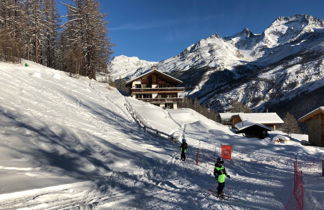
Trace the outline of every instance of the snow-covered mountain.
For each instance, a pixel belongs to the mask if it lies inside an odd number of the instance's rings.
[[[137,57],[129,57],[122,55],[113,58],[108,67],[110,74],[111,79],[114,80],[123,78],[131,76],[131,75],[140,74],[154,65],[158,63],[149,61],[141,60]]]
[[[232,41],[241,52],[245,51],[252,59],[244,65],[235,66],[230,69],[226,69],[229,75],[227,80],[223,80],[223,73],[217,72],[210,76],[207,81],[202,84],[191,92],[204,103],[206,103],[215,108],[220,109],[219,107],[228,108],[228,104],[232,99],[236,99],[255,109],[263,110],[283,101],[289,101],[297,96],[303,95],[324,87],[324,82],[322,78],[324,77],[324,21],[305,15],[297,15],[295,16],[278,18],[267,28],[263,34],[258,35],[254,35],[246,30],[238,36],[227,38],[227,40]],[[324,96],[319,95],[313,103],[317,106],[324,102],[319,100]],[[219,83],[217,84],[218,81],[224,81]]]
[[[234,99],[246,104],[252,108],[262,110],[271,109],[279,102],[292,99],[302,94],[308,94],[324,86],[323,80],[324,74],[323,66],[324,46],[324,21],[308,15],[296,15],[288,17],[279,17],[261,34],[255,34],[246,28],[233,36],[223,38],[215,34],[190,46],[178,55],[160,62],[157,65],[158,69],[171,74],[183,80],[189,90],[188,95],[198,99],[203,103],[219,111],[230,108],[229,104]]]
[[[289,17],[282,17],[278,18],[261,34],[253,34],[250,30],[246,28],[241,32],[233,36],[223,38],[215,34],[190,46],[178,55],[169,59],[160,62],[158,66],[160,70],[168,72],[177,71],[186,71],[194,68],[199,69],[206,67],[213,68],[217,70],[232,70],[237,66],[256,61],[260,64],[266,65],[275,61],[280,60],[283,56],[287,56],[294,52],[289,52],[285,51],[283,55],[275,53],[270,49],[275,49],[279,46],[286,46],[289,42],[292,46],[302,44],[297,42],[303,35],[315,32],[324,28],[324,21],[307,15],[296,15]],[[307,37],[304,37],[304,39],[299,41],[304,42]],[[259,59],[263,57],[263,59],[259,61]]]

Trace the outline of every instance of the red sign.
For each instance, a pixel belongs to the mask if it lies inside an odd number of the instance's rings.
[[[221,148],[221,154],[223,159],[231,160],[233,158],[231,157],[232,151],[232,146],[230,145],[222,145]]]

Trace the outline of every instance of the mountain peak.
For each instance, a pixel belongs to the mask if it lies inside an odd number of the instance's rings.
[[[249,28],[245,27],[241,32],[236,35],[239,35],[241,37],[246,37],[246,38],[250,37],[254,35]]]
[[[274,22],[321,22],[321,20],[313,16],[305,14],[295,14],[297,15],[287,16],[281,16],[277,18],[276,18]]]
[[[270,27],[275,26],[281,25],[285,25],[289,27],[293,27],[304,28],[308,26],[317,28],[318,27],[324,27],[324,21],[317,18],[313,16],[305,14],[297,14],[292,16],[284,17],[282,16],[275,19],[273,23],[272,23]]]
[[[296,39],[305,33],[314,31],[314,29],[320,28],[324,28],[324,21],[309,15],[303,15],[300,14],[286,17],[280,17],[276,18],[274,22],[266,29],[264,33],[265,39],[265,43],[267,43],[267,47],[272,47],[292,41]]]
[[[240,40],[245,39],[251,37],[255,36],[254,35],[253,33],[249,28],[245,27],[242,31],[232,36],[226,37],[223,39],[227,40],[231,40],[238,39]],[[237,41],[239,40],[235,40]]]

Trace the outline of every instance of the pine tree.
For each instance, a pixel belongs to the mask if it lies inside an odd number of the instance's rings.
[[[293,115],[288,112],[287,114],[286,112],[286,115],[284,119],[284,124],[281,128],[282,131],[289,134],[292,133],[300,133],[300,129],[298,125],[298,123],[296,119]]]
[[[109,57],[112,53],[111,48],[111,44],[106,38],[107,33],[104,20],[103,21],[104,15],[100,13],[98,3],[94,0],[73,0],[73,4],[66,4],[68,11],[68,21],[64,25],[65,30],[63,33],[62,42],[66,50],[64,51],[65,69],[71,73],[87,76],[92,79],[96,79],[96,72],[107,72],[107,62]]]

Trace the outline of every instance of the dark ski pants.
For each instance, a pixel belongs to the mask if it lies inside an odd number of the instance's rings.
[[[223,190],[225,186],[225,182],[221,183],[218,182],[217,193],[219,195],[223,194]]]
[[[185,152],[181,152],[181,160],[185,161],[186,157]]]

